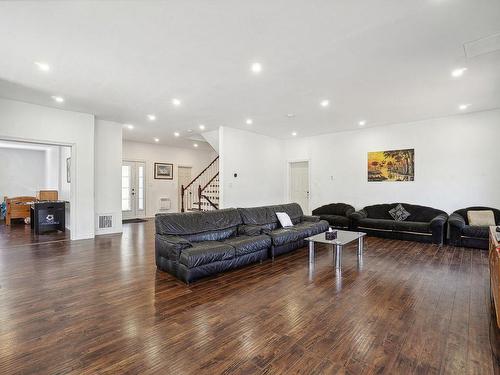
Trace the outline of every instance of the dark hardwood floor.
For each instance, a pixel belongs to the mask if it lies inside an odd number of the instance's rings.
[[[362,268],[358,269],[354,246],[344,248],[343,271],[339,276],[332,268],[332,254],[327,248],[318,246],[314,272],[309,269],[306,249],[268,261],[186,286],[165,273],[157,272],[154,263],[154,224],[150,222],[124,225],[124,234],[76,242],[65,241],[25,246],[1,247],[0,252],[0,374],[341,374],[492,374],[494,370],[489,343],[489,297],[487,251],[368,238]]]
[[[61,231],[47,233],[42,235],[36,235],[29,225],[24,224],[22,220],[14,220],[10,226],[5,225],[3,220],[0,220],[0,249],[17,246],[44,243],[65,240],[70,240],[70,231],[60,232]]]

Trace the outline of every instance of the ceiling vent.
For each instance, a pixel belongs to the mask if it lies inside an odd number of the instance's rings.
[[[474,41],[468,42],[464,44],[464,48],[467,58],[471,58],[490,53],[500,50],[500,32]]]

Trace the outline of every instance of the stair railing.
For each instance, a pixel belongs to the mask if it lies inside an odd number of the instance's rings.
[[[186,186],[182,185],[181,188],[181,212],[185,212],[187,210],[202,210],[202,202],[204,198],[212,208],[218,209],[218,207],[205,193],[206,189],[211,186],[219,174],[218,164],[219,156],[218,156],[204,169]]]

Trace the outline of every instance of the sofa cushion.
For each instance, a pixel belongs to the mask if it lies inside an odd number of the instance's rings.
[[[495,224],[495,219],[494,214],[492,210],[469,210],[471,211],[467,211],[467,216],[469,224],[469,225],[474,226],[494,226]]]
[[[290,229],[292,229],[299,232],[301,240],[302,239],[308,237],[327,231],[329,227],[328,223],[325,221],[321,221],[317,222],[303,222],[296,225],[292,228]]]
[[[395,221],[394,226],[394,230],[397,231],[411,232],[420,233],[429,233],[431,232],[429,223],[416,222],[408,221]]]
[[[283,212],[287,213],[291,220],[294,225],[301,222],[303,216],[303,212],[299,204],[295,203],[291,203],[289,204],[277,205],[273,206],[269,206],[269,210],[270,208],[274,213],[279,212]]]
[[[300,233],[297,231],[290,228],[280,228],[282,229],[278,229],[268,232],[267,234],[271,237],[273,245],[275,246],[279,246],[300,240]]]
[[[321,220],[326,220],[331,226],[338,227],[348,227],[350,222],[349,218],[347,217],[342,216],[338,215],[325,215],[324,214],[320,215]]]
[[[411,214],[406,220],[417,222],[429,222],[435,217],[446,212],[430,207],[402,203],[403,207]],[[389,220],[393,219],[388,211],[396,207],[399,203],[393,203],[389,204],[382,204],[367,206],[362,210],[367,213],[367,217],[373,219],[385,219]]]
[[[253,226],[258,226],[264,229],[273,230],[279,227],[279,223],[274,211],[268,206],[262,206],[264,207],[240,208],[237,209],[241,216],[243,224]]]
[[[280,224],[283,228],[288,227],[292,227],[293,225],[291,219],[287,213],[283,212],[276,212],[276,215]]]
[[[264,249],[270,248],[272,242],[270,237],[266,235],[259,235],[255,236],[240,236],[234,237],[227,239],[222,242],[224,244],[229,245],[235,248],[235,255],[236,257],[247,254]]]
[[[219,231],[225,235],[232,235],[232,230],[243,223],[239,212],[235,209],[223,209],[219,210],[200,212],[177,213],[165,214],[157,214],[155,218],[156,233],[167,235],[175,235],[185,237],[189,235],[198,235],[202,233],[207,233],[207,238],[203,238],[198,240],[214,240]],[[192,242],[196,239],[190,239]]]
[[[398,204],[398,205],[390,210],[389,209],[389,213],[395,221],[403,221],[407,219],[410,215],[411,214],[407,211],[405,209],[401,204]]]
[[[358,221],[358,225],[360,228],[364,228],[364,227],[368,228],[386,230],[394,230],[395,221],[391,219],[379,219],[363,218]]]
[[[462,233],[464,236],[478,238],[489,238],[489,227],[487,226],[470,226],[466,225],[462,230]]]
[[[231,259],[235,258],[235,248],[227,244],[216,241],[204,241],[206,242],[193,243],[191,248],[182,249],[179,261],[187,267],[192,268],[213,262]]]
[[[326,215],[330,215],[341,216],[345,217],[354,212],[354,208],[350,205],[343,203],[333,203],[331,204],[325,205],[315,209],[312,212],[313,215],[319,215],[321,216]]]
[[[467,216],[467,212],[472,210],[477,211],[485,210],[489,210],[493,211],[495,218],[495,223],[496,225],[500,225],[500,210],[498,209],[488,207],[480,206],[476,206],[474,207],[470,207],[462,209],[460,209],[454,212],[454,213],[459,215],[464,219],[465,223],[465,224],[469,225],[469,222]]]

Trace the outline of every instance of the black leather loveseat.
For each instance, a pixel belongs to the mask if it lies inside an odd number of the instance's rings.
[[[469,211],[484,211],[489,210],[493,211],[496,225],[500,225],[500,210],[486,207],[470,207],[468,208],[460,209],[451,214],[449,218],[449,226],[450,232],[449,245],[460,246],[475,248],[488,249],[489,245],[489,226],[473,226],[469,225],[467,213]]]
[[[342,203],[332,203],[320,207],[313,210],[312,214],[320,217],[320,219],[325,220],[329,223],[331,227],[338,228],[350,228],[350,215],[355,212],[354,207],[348,204]]]
[[[304,245],[304,238],[328,230],[328,223],[315,217],[304,216],[299,204],[290,204],[252,208],[226,209],[214,211],[165,214],[157,214],[155,220],[156,231],[155,244],[155,255],[157,268],[171,274],[187,283],[203,277],[266,259],[270,256],[290,251]],[[287,212],[295,226],[288,228],[282,228],[277,219],[275,212]]]
[[[388,211],[400,204],[400,203],[394,203],[390,204],[381,204],[368,206],[350,215],[353,229],[359,230],[370,235],[388,238],[404,240],[424,242],[431,242],[437,244],[443,244],[446,237],[446,226],[448,215],[443,211],[429,207],[401,203],[401,204],[410,215],[403,221],[395,221]]]

